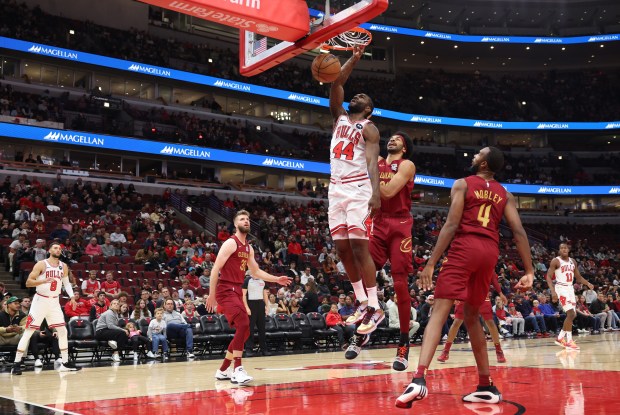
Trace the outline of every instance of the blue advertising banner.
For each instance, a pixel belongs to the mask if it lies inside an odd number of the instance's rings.
[[[330,171],[330,164],[326,163],[256,154],[241,153],[223,150],[153,141],[66,130],[60,130],[7,123],[0,123],[0,136],[17,138],[50,143],[77,145],[100,149],[125,151],[209,161],[282,169],[310,173],[316,173],[328,175]],[[516,194],[537,194],[570,196],[577,195],[620,195],[620,184],[607,186],[567,186],[502,184],[509,191]],[[416,175],[415,184],[443,188],[451,188],[456,179],[420,175]]]
[[[329,164],[304,160],[299,160],[265,155],[241,153],[216,149],[144,140],[68,130],[59,130],[5,123],[0,123],[0,136],[4,136],[52,143],[77,145],[109,150],[117,150],[184,158],[207,161],[212,161],[239,164],[326,174],[330,172]]]
[[[591,35],[587,36],[563,37],[533,37],[519,36],[497,35],[463,35],[414,29],[410,28],[370,23],[364,23],[359,27],[372,31],[426,38],[468,43],[501,43],[524,44],[563,44],[561,45],[607,42],[620,40],[620,34]],[[310,16],[317,17],[323,16],[323,13],[314,9],[310,9]]]
[[[133,62],[76,51],[43,45],[8,38],[0,37],[0,45],[5,48],[79,62],[172,79],[263,96],[325,107],[329,107],[329,100],[325,98],[234,81],[150,65]],[[477,128],[512,130],[603,130],[620,129],[620,121],[600,122],[515,122],[476,120],[402,113],[385,109],[376,108],[372,115],[406,122]]]

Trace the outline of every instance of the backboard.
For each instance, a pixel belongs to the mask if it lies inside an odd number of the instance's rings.
[[[329,10],[319,24],[311,24],[308,32],[303,36],[293,41],[281,41],[270,47],[271,38],[275,37],[272,33],[266,34],[240,28],[240,73],[245,76],[254,76],[295,56],[317,48],[327,40],[339,34],[370,20],[384,12],[388,6],[388,0],[360,0],[353,5],[333,15],[329,15]],[[284,11],[278,16],[280,20],[286,20],[291,17],[288,0]],[[308,10],[306,5],[306,16],[308,16]]]

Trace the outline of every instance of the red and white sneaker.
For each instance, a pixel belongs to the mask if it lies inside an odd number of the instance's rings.
[[[441,355],[437,358],[438,361],[442,363],[445,363],[448,359],[449,361],[449,352],[442,351]]]
[[[567,345],[566,339],[563,337],[560,339],[555,338],[557,339],[553,342],[557,345],[563,348],[566,348],[566,343]]]
[[[575,340],[570,340],[572,341],[566,342],[565,348],[568,350],[580,350],[580,347],[573,341]]]
[[[367,307],[367,304],[360,304],[352,315],[347,318],[345,322],[346,325],[355,325],[362,321],[365,315]]]
[[[368,306],[366,310],[364,317],[356,332],[363,335],[369,334],[376,330],[379,324],[383,321],[385,317],[385,313],[380,308],[376,310],[372,307]]]

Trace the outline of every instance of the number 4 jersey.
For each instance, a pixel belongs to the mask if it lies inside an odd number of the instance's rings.
[[[363,129],[371,121],[365,120],[351,121],[347,115],[341,115],[335,122],[330,149],[330,163],[331,177],[339,180],[352,179],[367,178],[368,174],[365,151],[365,141],[363,135]]]
[[[507,201],[507,192],[501,184],[494,180],[488,181],[475,175],[464,178],[467,184],[467,189],[461,221],[455,236],[476,235],[492,238],[495,242],[499,243],[499,225],[502,219]]]

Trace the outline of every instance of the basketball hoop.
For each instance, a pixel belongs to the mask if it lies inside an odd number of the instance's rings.
[[[364,47],[370,44],[372,37],[371,33],[367,30],[360,27],[355,27],[328,40],[320,46],[320,49],[325,50],[335,50],[344,51],[353,50],[354,48],[359,46]]]

